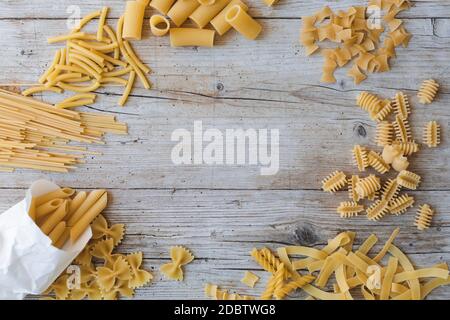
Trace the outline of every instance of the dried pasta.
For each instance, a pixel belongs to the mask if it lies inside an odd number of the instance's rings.
[[[357,216],[360,212],[364,211],[364,206],[352,201],[353,202],[341,202],[338,208],[337,209],[337,213],[339,213],[342,218],[351,218],[349,217]]]
[[[419,207],[416,217],[414,225],[416,226],[418,230],[422,231],[427,229],[430,227],[433,215],[434,215],[434,211],[428,204],[424,204]]]
[[[200,3],[196,0],[177,0],[173,6],[170,9],[167,14],[168,17],[173,21],[176,26],[180,27],[188,18],[200,5]]]
[[[94,239],[112,238],[115,247],[122,241],[124,235],[125,229],[124,224],[115,224],[110,227],[109,228],[106,220],[103,215],[100,214],[94,221],[92,224],[93,238]]]
[[[150,3],[150,7],[151,7],[155,9],[162,14],[166,15],[169,11],[172,6],[175,2],[175,0],[152,0]]]
[[[125,255],[113,253],[116,244],[112,238],[100,239],[104,236],[96,239],[92,238],[85,248],[75,260],[74,263],[80,267],[80,287],[75,289],[69,288],[67,283],[68,275],[63,273],[45,293],[45,300],[54,296],[58,299],[80,300],[85,298],[93,300],[115,300],[121,297],[131,298],[134,294],[135,289],[139,288],[149,283],[153,277],[150,273],[142,268],[142,252],[137,252]],[[99,224],[99,219],[104,220],[103,215],[102,218],[97,219],[94,223],[102,226],[100,230],[94,231],[95,235],[103,234],[105,225],[108,226],[103,221]]]
[[[394,109],[396,114],[401,118],[403,119],[407,119],[409,114],[411,113],[409,101],[408,97],[402,92],[398,92],[395,96],[393,102]]]
[[[389,211],[388,204],[386,200],[385,199],[381,199],[376,201],[366,210],[367,214],[367,218],[370,220],[379,220],[386,215]]]
[[[368,153],[367,150],[359,145],[355,145],[353,149],[353,157],[354,161],[357,166],[359,171],[364,171],[369,165]]]
[[[405,213],[407,209],[413,206],[415,201],[414,197],[404,194],[392,200],[389,204],[389,212],[392,214],[399,215]]]
[[[392,144],[394,145],[385,145],[382,152],[382,157],[386,164],[392,164],[396,158],[402,155],[402,151],[401,147],[397,144]]]
[[[122,37],[125,39],[140,40],[142,36],[142,29],[144,17],[145,10],[145,6],[142,2],[138,1],[126,1],[126,7],[124,15],[124,21]]]
[[[347,179],[345,174],[341,171],[335,171],[322,181],[322,187],[323,191],[333,193],[343,188],[347,183]]]
[[[152,34],[156,36],[162,36],[166,35],[169,31],[170,27],[170,23],[168,19],[161,15],[153,15],[150,19],[150,26]]]
[[[412,172],[406,170],[402,170],[397,176],[397,183],[403,187],[408,188],[406,189],[416,190],[419,184],[420,184],[421,178],[420,176]]]
[[[258,282],[259,278],[257,275],[249,271],[246,271],[243,278],[240,281],[249,287],[254,288],[255,284]]]
[[[189,15],[189,19],[195,23],[197,27],[202,29],[229,4],[230,0],[215,0],[213,4],[209,5],[203,5],[199,6],[196,10]]]
[[[397,18],[397,14],[410,7],[393,2],[391,6],[382,6],[371,1],[367,7],[351,7],[346,11],[341,10],[334,12],[327,6],[313,15],[302,17],[302,26],[300,38],[300,42],[305,48],[307,56],[319,50],[324,54],[326,67],[324,66],[321,82],[332,83],[336,82],[333,72],[338,67],[342,67],[353,62],[347,74],[354,79],[355,84],[359,84],[366,79],[368,73],[381,72],[386,72],[390,70],[390,60],[396,56],[396,49],[399,45],[408,46],[411,36],[404,27],[401,19]],[[382,25],[374,25],[371,17],[366,17],[366,12],[369,9],[385,11],[383,18],[377,20],[386,24],[389,31],[382,44],[380,40],[381,36],[385,29]],[[337,48],[333,49],[324,48],[320,50],[318,43],[327,40],[338,44]],[[382,121],[390,111],[387,104],[382,113],[377,112],[377,120]],[[332,50],[333,55],[325,54]],[[334,62],[334,70],[332,67]]]
[[[182,266],[186,265],[194,260],[194,257],[191,252],[187,249],[183,247],[179,246],[175,246],[170,248],[170,254],[172,261],[171,263],[165,264],[161,266],[160,271],[169,279],[180,281],[182,281],[184,277]]]
[[[390,167],[383,159],[381,155],[380,155],[376,152],[372,150],[368,153],[368,157],[369,165],[373,168],[378,172],[382,174],[383,174],[389,171]]]
[[[408,120],[403,118],[398,115],[395,117],[394,126],[396,135],[398,140],[399,140],[404,143],[410,142],[412,138],[411,131]]]
[[[430,80],[425,80],[422,84],[418,93],[418,96],[420,103],[425,104],[429,104],[433,102],[436,96],[439,89],[439,84],[434,80],[432,79],[428,79]]]
[[[381,189],[380,179],[374,175],[370,175],[369,177],[360,179],[355,188],[356,191],[362,199],[376,192],[377,191]]]
[[[256,39],[262,30],[262,26],[255,20],[239,5],[234,5],[230,7],[226,13],[225,18],[226,22],[228,23],[241,34],[246,38],[250,40]]]
[[[382,199],[389,203],[390,203],[392,199],[396,198],[400,189],[401,188],[396,179],[390,179],[383,185],[382,192]]]
[[[240,0],[232,0],[225,8],[210,21],[211,24],[217,32],[221,36],[228,32],[232,27],[228,22],[227,22],[225,17],[227,12],[231,7],[235,5],[239,5],[244,11],[248,11],[248,7],[245,3]]]
[[[407,158],[403,156],[399,156],[395,158],[392,163],[392,167],[395,171],[400,172],[409,168],[409,162]]]
[[[424,129],[424,132],[423,137],[424,142],[428,147],[433,148],[437,147],[440,143],[440,125],[435,121],[432,121],[428,122]]]
[[[215,33],[214,30],[203,29],[189,28],[170,28],[170,43],[172,47],[193,46],[213,47],[214,43],[214,37]]]
[[[382,121],[377,124],[376,141],[377,145],[383,147],[389,145],[391,145],[393,141],[394,129],[393,124],[387,121]]]

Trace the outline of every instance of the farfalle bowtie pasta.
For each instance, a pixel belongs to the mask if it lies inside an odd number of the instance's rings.
[[[182,266],[186,265],[194,260],[194,257],[191,252],[187,249],[183,247],[179,246],[175,246],[170,248],[170,256],[173,262],[161,266],[160,271],[169,279],[173,280],[182,281],[184,276]]]

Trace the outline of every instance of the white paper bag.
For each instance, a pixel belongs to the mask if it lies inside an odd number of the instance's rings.
[[[32,197],[39,196],[60,188],[56,185],[44,179],[34,182],[27,192],[26,198],[0,215],[0,299],[22,299],[28,294],[39,294],[45,291],[54,281],[71,263],[83,249],[93,235],[90,228],[72,245],[69,240],[62,250],[52,246],[51,241],[39,228],[29,216],[28,212]]]

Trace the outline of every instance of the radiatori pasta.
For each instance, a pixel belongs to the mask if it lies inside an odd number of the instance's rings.
[[[171,28],[170,31],[170,43],[172,47],[192,46],[213,47],[214,43],[214,37],[215,33],[214,30],[203,29],[189,28]]]
[[[161,15],[153,15],[150,19],[150,26],[152,34],[156,36],[162,36],[166,35],[169,31],[170,27],[170,23],[168,19]]]
[[[248,39],[252,40],[256,39],[262,30],[262,26],[247,13],[242,7],[238,5],[234,5],[226,11],[225,19],[231,26]]]
[[[223,10],[210,21],[211,25],[212,25],[219,35],[223,35],[227,32],[232,28],[230,24],[226,21],[226,14],[229,9],[235,5],[239,5],[244,11],[248,11],[248,6],[240,0],[232,0]]]
[[[124,16],[124,21],[122,37],[125,39],[140,40],[142,36],[142,30],[145,11],[145,4],[139,1],[127,1]]]

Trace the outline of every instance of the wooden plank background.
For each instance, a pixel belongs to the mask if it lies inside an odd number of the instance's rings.
[[[108,136],[106,146],[92,147],[105,154],[88,159],[87,164],[68,174],[51,174],[20,170],[12,174],[2,173],[0,181],[0,212],[19,201],[32,181],[45,177],[61,185],[85,189],[106,188],[112,192],[112,201],[106,213],[110,221],[127,224],[127,235],[119,250],[123,252],[144,251],[146,268],[154,269],[155,281],[151,286],[137,291],[136,298],[203,298],[203,286],[208,281],[245,294],[260,294],[262,282],[252,291],[240,283],[244,270],[259,270],[249,256],[252,247],[294,245],[322,246],[342,230],[358,231],[357,244],[374,232],[384,241],[395,227],[401,227],[401,233],[396,242],[418,266],[450,261],[450,178],[449,169],[450,145],[448,141],[450,88],[450,0],[413,1],[414,7],[402,13],[407,28],[413,35],[410,46],[399,50],[390,72],[371,76],[358,87],[345,75],[348,69],[338,70],[336,85],[319,83],[322,58],[318,55],[306,57],[298,41],[301,16],[309,15],[326,4],[338,10],[366,3],[360,0],[318,1],[281,0],[274,8],[267,8],[260,0],[250,0],[250,12],[265,27],[259,41],[247,41],[233,31],[218,39],[214,48],[169,48],[169,39],[152,37],[146,23],[143,40],[134,44],[140,56],[155,71],[150,77],[155,86],[150,92],[136,87],[126,108],[118,108],[116,104],[122,89],[111,86],[99,92],[100,100],[92,107],[101,112],[115,114],[131,128],[128,136]],[[424,176],[420,190],[411,193],[418,203],[430,203],[438,212],[429,231],[420,233],[412,226],[415,209],[400,217],[389,217],[379,222],[370,222],[364,217],[348,220],[339,219],[334,209],[347,195],[343,192],[332,197],[320,191],[320,181],[330,172],[337,169],[356,174],[350,151],[355,143],[374,147],[375,125],[364,112],[355,107],[355,98],[363,89],[390,97],[400,89],[411,96],[412,112],[411,122],[415,136],[420,140],[423,124],[435,119],[442,125],[443,143],[436,149],[423,148],[412,160],[411,170]],[[67,8],[73,1],[11,0],[0,3],[0,46],[2,50],[0,84],[33,84],[52,58],[56,45],[47,45],[45,38],[66,32]],[[273,176],[261,176],[258,166],[174,166],[170,158],[173,145],[169,137],[175,129],[184,128],[192,131],[195,120],[202,120],[205,129],[262,128],[280,129],[280,172]],[[193,251],[197,259],[186,268],[185,282],[173,282],[163,279],[158,270],[160,265],[168,261],[168,250],[171,245],[185,245]],[[433,77],[441,83],[439,98],[430,106],[419,105],[415,96],[421,81]],[[124,7],[124,0],[93,1],[79,0],[78,4],[84,14],[106,5],[112,8],[109,23],[114,26]],[[436,299],[450,299],[450,291],[447,287],[436,290],[430,297]],[[46,101],[58,101],[62,96],[44,95]]]

